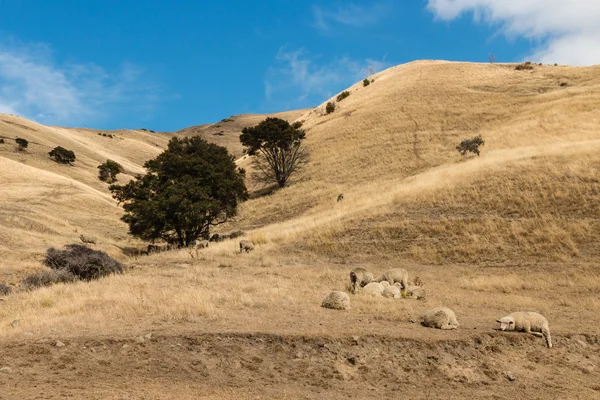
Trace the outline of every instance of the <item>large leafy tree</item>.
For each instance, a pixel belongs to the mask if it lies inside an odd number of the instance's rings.
[[[209,143],[199,137],[178,139],[174,138],[170,141],[166,150],[156,158],[145,163],[146,173],[124,185],[113,185],[109,187],[115,199],[124,203],[125,214],[122,218],[129,226],[130,233],[143,239],[152,241],[160,239],[186,247],[197,238],[208,237],[210,227],[224,222],[236,215],[237,204],[249,197],[244,182],[245,171],[237,168],[232,157],[224,147]]]
[[[256,170],[255,176],[257,180],[266,183],[277,183],[280,187],[284,187],[292,175],[306,165],[309,159],[309,154],[302,142],[306,135],[300,123],[290,124],[286,121],[278,118],[267,118],[256,126],[244,128],[240,137],[240,141],[247,149],[248,155],[255,156],[253,163]]]

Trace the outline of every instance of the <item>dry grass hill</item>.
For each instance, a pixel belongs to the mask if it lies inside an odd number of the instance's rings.
[[[127,257],[122,250],[133,245],[104,184],[95,179],[95,165],[109,157],[122,163],[130,173],[139,172],[143,161],[159,153],[171,135],[118,131],[119,139],[108,139],[92,131],[45,127],[9,115],[0,117],[0,136],[23,136],[31,143],[27,153],[15,153],[12,142],[0,144],[0,266],[0,280],[11,280],[37,267],[46,247],[72,242],[80,232],[99,236],[100,246],[129,265],[125,274],[87,283],[55,286],[31,292],[15,292],[0,301],[0,364],[13,372],[0,375],[0,384],[9,398],[32,398],[42,390],[50,398],[79,397],[85,388],[86,398],[364,398],[402,394],[412,398],[488,398],[511,397],[596,399],[600,392],[600,275],[597,233],[600,227],[600,67],[534,66],[532,70],[516,70],[514,65],[420,61],[395,67],[375,75],[371,86],[354,85],[332,114],[325,114],[325,105],[284,116],[303,122],[312,161],[288,188],[243,203],[238,218],[220,231],[242,229],[258,246],[251,254],[238,254],[235,240],[212,244],[193,259],[185,249],[144,257]],[[334,312],[318,306],[330,289],[345,290],[350,269],[361,266],[378,273],[399,266],[424,279],[428,300],[393,300],[357,294],[351,297],[352,309]],[[549,318],[555,347],[547,350],[534,335],[494,332],[495,320],[516,310],[537,310]],[[217,125],[190,128],[178,134],[202,134],[240,154],[236,136],[249,117],[234,117]],[[438,331],[413,323],[427,309],[442,305],[454,309],[462,326],[457,331]],[[77,167],[59,166],[44,155],[58,144],[75,150]],[[479,135],[486,141],[480,156],[460,156],[454,148],[462,140]],[[248,168],[248,158],[238,163]]]

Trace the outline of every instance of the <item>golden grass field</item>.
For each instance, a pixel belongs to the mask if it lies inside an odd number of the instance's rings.
[[[125,165],[130,175],[142,171],[142,162],[159,154],[173,134],[118,130],[118,139],[107,139],[93,130],[45,127],[17,117],[0,115],[0,137],[12,139],[0,146],[0,281],[15,284],[26,274],[40,268],[45,248],[76,242],[80,232],[99,238],[98,246],[126,264],[126,273],[93,282],[62,285],[5,296],[0,304],[0,341],[6,348],[0,362],[15,371],[1,376],[8,398],[34,398],[42,387],[48,398],[80,397],[86,387],[86,398],[364,398],[402,394],[414,398],[466,398],[497,398],[511,396],[594,399],[600,397],[600,276],[597,234],[600,226],[600,67],[535,66],[532,71],[516,71],[513,65],[421,61],[394,67],[374,76],[375,82],[366,88],[357,83],[332,114],[325,115],[324,106],[282,116],[303,121],[312,161],[288,188],[243,203],[238,217],[217,231],[244,230],[258,247],[249,254],[239,254],[236,240],[215,243],[192,258],[186,249],[136,258],[127,251],[144,245],[127,235],[127,227],[119,221],[121,212],[98,177],[96,166],[108,157]],[[427,301],[381,299],[360,294],[351,297],[352,310],[337,312],[319,307],[329,290],[346,290],[349,270],[361,266],[377,273],[399,266],[425,281]],[[494,332],[495,320],[517,310],[536,310],[548,317],[555,347],[547,350],[539,338],[523,334]],[[416,323],[425,309],[446,305],[455,311],[462,328],[453,332],[427,329]],[[241,154],[235,136],[248,121],[259,122],[262,116],[219,123],[237,125],[221,137],[205,126],[184,129],[181,134],[201,134]],[[45,155],[55,145],[73,149],[78,157],[74,167],[57,165]],[[486,140],[479,156],[460,156],[454,148],[461,140],[478,135]],[[26,153],[16,153],[12,140],[16,135],[31,141]],[[249,169],[249,158],[240,158],[239,165]],[[150,333],[154,336],[142,342],[135,338]],[[63,349],[51,345],[58,340],[67,344]],[[512,383],[506,377],[508,371],[518,378]]]

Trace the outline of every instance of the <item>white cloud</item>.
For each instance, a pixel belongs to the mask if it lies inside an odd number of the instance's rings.
[[[144,83],[142,70],[130,64],[123,65],[118,72],[111,74],[95,64],[78,64],[72,63],[60,65],[55,62],[49,48],[44,45],[11,45],[0,44],[0,112],[15,114],[47,124],[63,124],[67,125],[82,124],[101,119],[123,109],[143,111],[151,108],[157,102],[156,87]]]
[[[455,19],[466,13],[472,13],[476,21],[500,26],[502,31],[509,36],[521,36],[539,41],[539,46],[530,57],[535,61],[547,63],[560,63],[578,65],[600,64],[600,22],[600,1],[595,0],[429,0],[427,7],[438,19],[449,20]]]
[[[366,59],[357,61],[347,57],[338,58],[331,60],[325,60],[320,56],[312,55],[302,48],[294,51],[288,51],[281,47],[276,57],[277,64],[268,70],[265,82],[265,96],[268,101],[275,102],[281,98],[294,99],[285,106],[292,107],[312,106],[323,101],[349,86],[366,77],[369,73],[368,69],[369,65],[377,72],[390,66],[385,60]]]
[[[350,3],[343,6],[339,6],[335,9],[327,10],[315,5],[312,8],[315,26],[322,31],[328,31],[332,25],[339,24],[345,25],[357,28],[374,24],[386,16],[390,7],[388,1],[384,2],[372,2],[365,7]]]

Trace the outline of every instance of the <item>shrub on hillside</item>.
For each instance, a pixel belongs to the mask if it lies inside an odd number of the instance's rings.
[[[532,63],[528,61],[528,62],[523,63],[516,66],[515,69],[518,70],[533,70],[534,68]]]
[[[479,147],[485,143],[481,136],[478,136],[471,139],[466,139],[460,142],[456,149],[463,157],[468,151],[475,154],[480,155]]]
[[[7,295],[11,293],[12,292],[12,288],[9,286],[5,284],[0,282],[0,295]]]
[[[3,138],[0,138],[0,144],[4,144],[5,142]]]
[[[349,96],[350,96],[350,92],[346,91],[343,91],[337,96],[336,100],[339,102],[343,100]]]
[[[22,287],[28,290],[36,289],[41,287],[45,287],[60,283],[72,283],[79,280],[77,277],[68,271],[63,269],[57,270],[47,270],[38,272],[27,276],[21,283]]]
[[[18,151],[24,151],[28,146],[28,142],[26,139],[20,138],[16,138],[15,141],[18,146]]]
[[[366,77],[363,81],[363,86],[365,87],[370,85],[371,83],[371,81],[367,78]]]
[[[76,157],[74,152],[66,149],[60,146],[58,146],[48,153],[50,157],[58,163],[65,164],[70,164],[75,161]]]
[[[60,250],[53,248],[48,249],[45,260],[44,259],[43,264],[55,270],[65,270],[76,276],[80,279],[88,281],[115,273],[122,273],[124,269],[122,265],[103,251],[90,249],[86,246],[77,244],[71,244],[66,246],[66,250]]]
[[[123,168],[120,164],[115,161],[109,159],[105,163],[98,166],[99,172],[99,180],[109,183],[113,183],[117,181],[116,177],[119,173],[123,172]]]
[[[330,113],[334,112],[336,107],[334,102],[328,102],[326,105],[326,114],[330,114]]]

